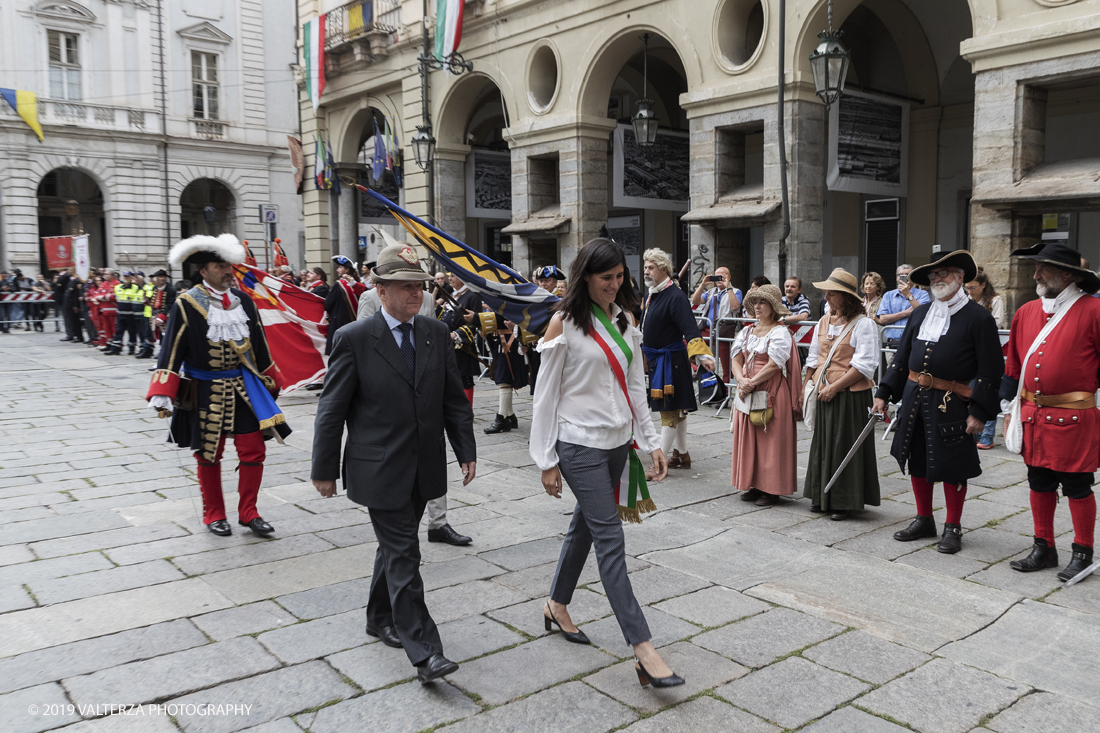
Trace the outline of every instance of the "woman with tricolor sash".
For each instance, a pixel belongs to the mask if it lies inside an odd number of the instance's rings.
[[[535,392],[529,454],[542,471],[542,482],[547,494],[560,499],[564,477],[577,501],[543,614],[547,631],[556,624],[567,641],[582,644],[592,643],[572,622],[568,607],[591,548],[595,549],[600,577],[627,644],[634,647],[636,669],[642,686],[671,687],[685,682],[670,670],[650,642],[651,634],[626,572],[623,520],[640,522],[640,513],[655,510],[637,449],[650,453],[653,477],[660,482],[669,468],[647,405],[640,333],[630,313],[636,302],[622,248],[608,239],[598,238],[586,243],[571,266],[568,288],[538,347],[542,361]]]

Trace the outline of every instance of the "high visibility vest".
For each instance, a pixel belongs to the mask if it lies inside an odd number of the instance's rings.
[[[142,302],[148,303],[151,299],[155,290],[155,285],[152,283],[147,283],[143,286],[142,293]],[[152,318],[152,310],[151,305],[147,304],[144,307],[143,314],[145,318]]]
[[[116,301],[118,305],[118,309],[121,314],[136,314],[140,311],[139,304],[143,303],[144,298],[141,287],[133,283],[129,284],[120,284],[115,286]]]

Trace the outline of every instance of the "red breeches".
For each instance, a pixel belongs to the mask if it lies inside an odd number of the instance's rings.
[[[266,453],[262,431],[233,435],[238,457],[239,521],[246,523],[260,516],[255,506],[263,476],[263,464]],[[223,433],[220,437],[214,463],[206,462],[199,453],[194,454],[198,465],[197,469],[204,510],[204,525],[226,518],[221,478],[221,460],[227,435]]]

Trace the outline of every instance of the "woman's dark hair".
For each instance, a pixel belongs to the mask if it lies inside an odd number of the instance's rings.
[[[842,291],[838,291],[842,297],[840,307],[832,312],[846,319],[851,319],[864,312],[862,300],[849,293]]]
[[[615,302],[622,310],[618,318],[620,331],[624,333],[630,322],[627,315],[639,304],[630,282],[630,272],[622,248],[610,239],[598,238],[586,242],[571,265],[565,294],[553,309],[569,316],[577,327],[581,328],[586,335],[590,335],[592,318],[591,307],[592,302],[588,293],[588,284],[584,277],[606,272],[618,266],[623,265],[623,281],[616,295]]]
[[[986,274],[980,270],[974,279],[982,288],[980,301],[978,302],[989,311],[992,311],[992,304],[993,298],[997,296],[995,289]]]
[[[323,268],[319,267],[312,268],[312,272],[317,275],[322,282],[327,283],[327,272]]]
[[[751,285],[758,287],[765,285],[772,284],[770,280],[764,275],[758,275],[751,281]]]
[[[362,280],[358,271],[357,272],[358,268],[353,264],[349,267],[343,264],[337,263],[337,267],[343,267],[346,273],[354,278],[356,282],[362,282]]]

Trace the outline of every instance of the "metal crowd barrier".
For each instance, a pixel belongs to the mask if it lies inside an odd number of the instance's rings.
[[[53,293],[25,292],[0,293],[0,324],[4,325],[6,330],[21,324],[35,324],[53,320],[56,332],[60,332],[61,328],[59,307],[55,304]],[[11,317],[18,312],[17,308],[22,308],[22,316],[18,319]],[[53,315],[49,316],[52,304]]]

